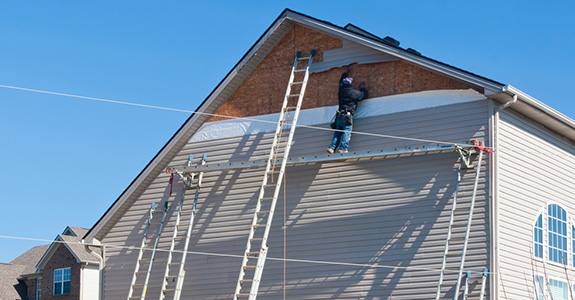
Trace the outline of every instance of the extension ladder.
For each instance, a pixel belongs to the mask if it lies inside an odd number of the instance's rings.
[[[310,50],[310,57],[301,57],[301,52],[297,52],[292,68],[288,86],[284,99],[271,150],[268,159],[256,206],[244,255],[234,295],[234,300],[241,298],[256,299],[268,250],[267,241],[272,221],[286,166],[296,127],[297,121],[309,76],[309,71],[316,50]],[[282,142],[282,131],[289,128],[289,134],[286,142]],[[297,69],[298,62],[305,60],[309,61],[304,69]],[[279,171],[275,170],[275,163],[278,156],[282,157]],[[290,106],[289,101],[297,97],[297,104]],[[303,74],[301,81],[295,81],[296,74]],[[292,93],[292,87],[296,87],[296,92]],[[290,112],[294,112],[290,121]]]
[[[455,223],[455,216],[457,208],[458,193],[459,185],[461,180],[462,164],[466,168],[474,168],[471,164],[471,157],[475,152],[463,149],[458,149],[460,156],[460,161],[457,172],[457,179],[454,194],[447,235],[437,288],[436,296],[436,300],[440,299],[442,287],[453,287],[453,283],[444,283],[444,275],[446,268],[448,257],[460,257],[460,265],[454,292],[454,300],[458,299],[465,261],[474,208],[477,190],[483,155],[483,151],[479,151],[478,160],[476,167],[475,178],[467,220],[465,224]],[[453,228],[466,227],[465,238],[457,238],[453,237]],[[450,249],[456,247],[461,247],[462,249],[450,253]]]
[[[134,273],[133,274],[128,296],[127,300],[136,299],[144,300],[146,295],[148,284],[156,253],[163,227],[170,204],[167,200],[164,204],[163,210],[157,210],[157,204],[153,202],[148,214],[148,218],[141,243]],[[148,233],[154,218],[154,214],[158,213],[162,211],[162,214],[153,245],[152,250],[149,257],[144,257],[145,250],[150,250],[150,248],[146,248],[149,241],[148,237]],[[133,296],[135,289],[141,287],[141,292],[139,296]],[[147,264],[148,267],[145,271],[140,269]],[[144,274],[145,276],[144,281],[140,282]]]
[[[196,208],[203,176],[203,172],[199,172],[198,181],[194,187],[192,184],[194,173],[191,177],[183,176],[179,173],[176,173],[183,178],[184,184],[179,203],[176,212],[176,218],[169,252],[164,274],[164,278],[162,282],[160,300],[168,298],[168,295],[174,295],[169,299],[179,300],[181,295],[185,273],[184,267],[187,255],[191,234],[196,213]],[[190,218],[188,223],[180,224],[182,221],[182,213],[186,191],[195,188],[195,194],[192,206]],[[184,244],[181,250],[175,252],[179,258],[179,262],[173,262],[176,242],[184,240]],[[178,236],[180,228],[187,230],[185,236]],[[204,154],[201,161],[201,165],[205,165],[208,156]],[[187,165],[190,166],[194,155],[190,155],[188,161]],[[176,273],[171,273],[171,267],[177,267]]]
[[[484,268],[482,273],[481,280],[481,285],[480,292],[473,293],[469,291],[470,289],[470,281],[474,279],[471,274],[471,271],[467,271],[466,276],[465,288],[464,293],[464,300],[468,300],[470,298],[475,297],[479,297],[479,300],[484,300],[486,284],[486,282],[488,274],[488,269]]]

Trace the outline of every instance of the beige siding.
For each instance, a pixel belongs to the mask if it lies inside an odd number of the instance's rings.
[[[270,250],[258,299],[280,299],[284,292],[284,275],[287,299],[385,299],[393,292],[393,299],[432,299],[435,294],[454,188],[458,155],[453,153],[418,157],[296,167],[289,168],[286,173],[286,202],[281,194],[269,240]],[[186,267],[187,273],[182,299],[232,299],[263,172],[259,169],[205,174],[190,250],[209,254],[189,254]],[[440,141],[462,141],[474,138],[487,138],[487,101],[473,102],[356,120],[354,129],[359,131]],[[146,212],[152,202],[179,199],[180,181],[175,184],[173,196],[169,196],[168,175],[160,174],[104,237],[102,242],[125,247],[139,245],[146,219]],[[183,165],[189,154],[207,153],[210,163],[263,159],[268,153],[273,133],[189,143],[182,149],[169,166],[176,167]],[[489,261],[488,194],[488,174],[485,163],[482,168],[468,259],[468,269],[481,270]],[[138,251],[108,247],[105,282],[105,299],[125,299]],[[307,156],[325,153],[331,137],[331,132],[299,128],[296,133],[292,156]],[[410,141],[354,134],[349,149],[354,151],[390,148],[426,144],[420,141]],[[159,252],[147,297],[157,297],[166,254]],[[473,182],[474,170],[465,172],[460,188],[460,200],[464,208],[469,203]],[[169,248],[169,234],[164,234],[160,246],[163,250]],[[288,262],[275,259],[284,257],[284,244]],[[285,243],[283,227],[284,211],[286,220]],[[465,212],[461,212],[456,219],[466,219]],[[456,259],[452,259],[449,266],[456,269]],[[169,223],[166,232],[171,230],[173,223]],[[464,233],[462,228],[456,235]]]
[[[533,294],[533,273],[537,273],[565,281],[567,281],[566,270],[561,266],[548,262],[544,264],[538,260],[532,260],[530,248],[532,244],[533,226],[540,211],[543,211],[543,222],[547,224],[547,205],[553,203],[559,204],[567,211],[568,225],[568,252],[572,251],[571,246],[571,222],[575,207],[574,197],[575,191],[575,144],[565,141],[558,136],[509,110],[504,110],[500,115],[498,130],[498,166],[499,189],[498,197],[499,205],[499,260],[502,286],[500,288],[500,295],[505,295],[510,299],[526,299]],[[567,270],[569,278],[575,278],[575,271],[570,266]],[[569,264],[573,266],[573,261],[569,257]],[[545,257],[548,249],[544,247]],[[546,233],[543,241],[547,241]]]

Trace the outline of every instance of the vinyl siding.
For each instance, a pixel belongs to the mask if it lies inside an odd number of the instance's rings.
[[[533,273],[567,281],[566,277],[575,278],[575,271],[569,267],[565,270],[561,265],[531,259],[531,249],[533,241],[533,226],[540,212],[543,212],[544,229],[547,228],[547,205],[553,203],[561,205],[567,212],[568,254],[571,250],[571,227],[575,204],[573,197],[575,190],[575,178],[573,174],[575,170],[575,144],[565,140],[533,122],[509,110],[505,110],[500,113],[498,132],[498,164],[499,191],[498,196],[499,206],[499,261],[501,277],[500,295],[505,295],[510,299],[529,299],[529,295],[533,295]],[[544,258],[548,253],[548,247],[544,246]],[[548,239],[544,230],[544,242]],[[573,264],[569,255],[569,264]]]
[[[394,299],[434,299],[443,252],[455,182],[458,157],[456,153],[437,155],[309,166],[291,167],[286,171],[285,208],[282,190],[275,214],[269,241],[270,248],[258,299],[280,299],[284,289],[284,262],[276,258],[284,258],[284,209],[286,221],[285,249],[288,260],[285,266],[285,286],[287,299],[384,299],[392,295]],[[189,250],[194,252],[188,256],[182,299],[232,299],[263,174],[263,169],[205,173]],[[488,119],[487,100],[360,119],[353,125],[356,131],[450,142],[487,137]],[[105,278],[105,299],[126,299],[138,251],[124,248],[140,244],[150,202],[179,199],[180,181],[174,185],[173,194],[169,196],[168,175],[160,174],[102,239],[103,243],[121,247],[108,247]],[[190,143],[186,144],[170,163],[171,167],[182,166],[190,153],[198,157],[207,152],[209,163],[266,159],[274,132],[268,133]],[[488,182],[487,161],[482,168],[467,260],[467,269],[480,271],[489,262]],[[311,156],[324,153],[331,138],[331,132],[298,127],[290,156]],[[350,151],[359,151],[429,144],[425,142],[353,134]],[[166,259],[165,252],[158,252],[147,297],[157,297]],[[474,180],[474,169],[464,173],[459,196],[461,207],[468,207]],[[166,226],[160,245],[160,249],[169,249],[173,219]],[[462,210],[456,220],[466,220],[467,214]],[[452,258],[448,267],[457,269],[456,258]],[[189,196],[185,208],[189,210],[193,196]],[[460,228],[454,235],[462,236],[466,228]],[[445,288],[446,296],[452,296],[453,291]],[[453,274],[447,274],[447,280],[455,279]]]

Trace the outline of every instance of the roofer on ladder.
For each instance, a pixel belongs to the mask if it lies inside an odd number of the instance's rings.
[[[340,146],[339,153],[348,153],[348,149],[353,123],[353,118],[358,102],[367,98],[368,96],[368,91],[365,87],[365,82],[362,81],[359,86],[359,91],[352,88],[352,78],[348,76],[349,68],[341,75],[339,83],[339,90],[338,95],[339,103],[339,107],[336,113],[335,120],[331,125],[332,129],[338,129],[334,133],[332,141],[327,151],[329,154],[333,154],[338,146]]]

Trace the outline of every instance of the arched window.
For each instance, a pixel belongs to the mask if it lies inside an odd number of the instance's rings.
[[[533,233],[534,251],[534,256],[540,258],[544,257],[543,256],[543,218],[542,214],[540,214],[537,219],[534,225]]]
[[[567,260],[567,218],[565,210],[558,205],[554,204],[550,204],[548,207],[548,234],[549,256],[549,260],[557,263],[564,264]]]

